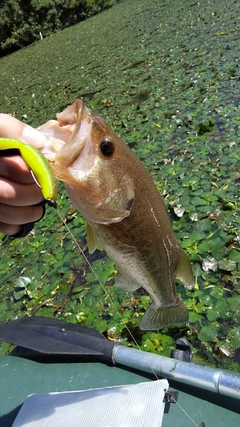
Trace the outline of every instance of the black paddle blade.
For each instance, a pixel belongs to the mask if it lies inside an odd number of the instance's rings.
[[[51,318],[39,317],[28,317],[24,318],[0,323],[0,340],[26,348],[45,355],[62,356],[80,356],[84,357],[89,356],[93,357],[100,361],[113,362],[112,355],[113,349],[117,344],[108,340],[98,331],[82,326]]]

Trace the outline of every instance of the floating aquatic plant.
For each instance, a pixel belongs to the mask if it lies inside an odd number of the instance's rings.
[[[158,0],[144,2],[122,2],[110,10],[74,27],[69,28],[12,55],[1,59],[1,86],[0,101],[1,109],[34,126],[44,123],[80,96],[93,111],[103,116],[139,156],[149,171],[169,210],[176,235],[193,263],[195,278],[194,292],[187,291],[179,284],[178,289],[189,310],[189,324],[164,329],[159,332],[141,332],[138,327],[142,316],[150,303],[149,297],[140,289],[133,294],[114,289],[115,266],[100,250],[90,256],[87,250],[84,220],[72,208],[60,185],[58,203],[63,220],[49,208],[43,220],[35,226],[34,233],[21,240],[3,240],[1,245],[0,320],[5,321],[17,317],[35,315],[51,316],[97,328],[113,340],[119,340],[127,345],[135,345],[131,333],[141,348],[169,356],[175,340],[180,337],[186,337],[192,345],[195,360],[235,370],[240,369],[234,362],[235,349],[239,346],[240,294],[240,243],[239,226],[240,220],[239,197],[240,172],[239,168],[240,100],[238,88],[240,76],[236,61],[239,54],[238,28],[236,18],[239,13],[237,2],[217,1],[217,11],[215,2],[202,1],[189,6],[182,0],[160,6]],[[100,285],[83,255],[87,256],[105,288]],[[4,353],[10,348],[2,343],[0,351]],[[82,248],[82,255],[77,244]]]

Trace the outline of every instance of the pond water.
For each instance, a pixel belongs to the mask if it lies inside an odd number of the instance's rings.
[[[104,288],[99,284],[77,245],[77,241],[87,256],[84,221],[71,205],[59,184],[58,208],[64,221],[50,208],[42,221],[36,225],[34,233],[21,240],[3,239],[1,245],[0,320],[4,321],[22,316],[36,315],[53,316],[97,328],[110,338],[134,345],[126,324],[141,348],[169,355],[176,339],[180,337],[187,338],[192,344],[194,360],[239,371],[239,366],[234,359],[235,350],[240,346],[240,279],[239,186],[240,180],[239,147],[240,122],[239,107],[240,100],[239,91],[240,72],[239,65],[239,6],[237,1],[206,1],[196,2],[183,0],[161,3],[157,0],[126,0],[99,15],[51,36],[0,60],[1,66],[1,82],[0,105],[1,111],[11,114],[33,126],[44,123],[80,96],[93,112],[101,114],[128,145],[135,151],[151,174],[168,208],[176,235],[192,262],[195,276],[195,291],[187,291],[179,284],[178,289],[190,312],[190,324],[163,329],[159,332],[141,332],[138,327],[142,315],[149,304],[149,297],[140,291],[133,294],[117,290],[113,286],[116,270],[112,261],[100,250],[90,260]],[[0,352],[9,351],[9,347],[2,343]]]

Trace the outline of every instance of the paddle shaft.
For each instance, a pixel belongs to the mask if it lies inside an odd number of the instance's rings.
[[[139,350],[137,350],[120,345],[115,347],[113,351],[113,359],[116,364],[119,364],[146,372],[155,374],[160,377],[176,381],[185,384],[224,395],[240,399],[240,375],[238,374],[222,370],[215,369],[192,363],[184,362],[150,353]]]
[[[48,356],[58,356],[67,357],[71,356],[93,358],[98,361],[117,364],[154,374],[160,377],[176,381],[180,383],[211,391],[223,395],[240,399],[240,374],[215,369],[162,356],[123,346],[119,343],[115,343],[110,341],[97,331],[86,327],[51,318],[36,317],[17,319],[7,322],[0,322],[0,339],[35,351]]]

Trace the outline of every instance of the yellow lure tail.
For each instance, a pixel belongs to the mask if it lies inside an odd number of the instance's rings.
[[[5,150],[9,150],[10,153],[12,149],[13,150],[17,150],[32,173],[35,180],[41,189],[44,198],[50,206],[56,207],[55,198],[56,200],[57,190],[56,181],[50,166],[48,162],[40,151],[36,148],[32,146],[16,140],[12,139],[4,138],[0,138],[0,151]]]

